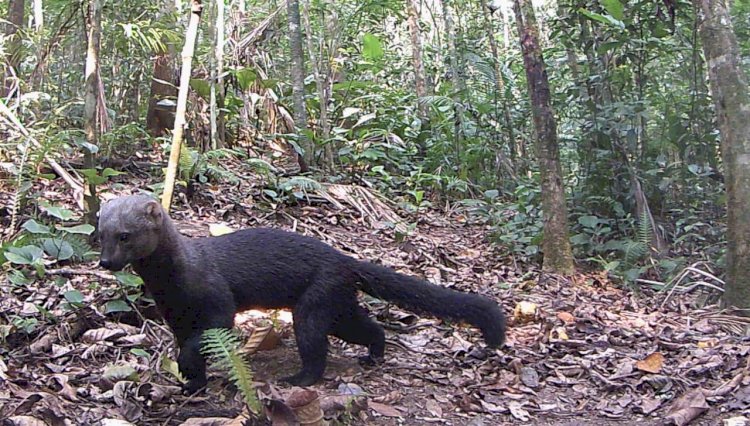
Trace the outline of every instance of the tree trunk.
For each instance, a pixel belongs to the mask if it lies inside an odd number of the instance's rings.
[[[43,4],[42,0],[33,0],[33,7],[34,25],[35,31],[40,32],[42,29],[44,24],[43,11]]]
[[[536,151],[541,175],[542,205],[544,220],[543,228],[544,236],[542,248],[544,257],[543,269],[564,274],[574,273],[574,263],[568,233],[567,213],[556,131],[556,123],[551,105],[550,89],[538,37],[538,29],[531,0],[515,0],[514,6],[532,108],[532,113],[536,134]]]
[[[331,127],[329,122],[328,113],[328,108],[331,95],[332,75],[332,71],[330,66],[331,60],[330,56],[336,51],[335,45],[327,52],[321,49],[319,58],[316,52],[316,47],[313,38],[313,32],[309,17],[310,13],[310,4],[308,0],[302,0],[302,21],[305,28],[308,52],[313,69],[319,101],[319,118],[318,123],[320,130],[320,137],[325,143],[325,153],[324,168],[330,172],[334,172],[333,141],[329,141]],[[323,30],[321,39],[325,40],[325,30]],[[336,17],[330,17],[330,19],[336,20]]]
[[[289,34],[290,52],[292,61],[291,66],[291,74],[293,93],[294,121],[299,133],[299,139],[300,147],[303,151],[303,155],[298,157],[300,168],[302,172],[307,171],[309,165],[313,165],[315,156],[314,149],[312,142],[303,131],[307,130],[307,114],[305,100],[304,80],[305,76],[304,56],[302,45],[302,35],[300,23],[299,0],[287,0],[287,8],[289,27]]]
[[[101,116],[99,112],[100,85],[99,76],[99,56],[101,36],[101,12],[103,0],[90,0],[86,16],[87,40],[87,52],[85,68],[84,125],[86,140],[90,147],[98,146],[99,131],[98,120]],[[84,203],[84,211],[89,224],[96,226],[99,207],[99,201],[96,194],[96,187],[94,183],[86,182],[83,195]],[[84,148],[84,167],[90,170],[95,169],[94,154],[89,148]]]
[[[421,100],[426,96],[425,75],[425,71],[422,56],[422,49],[421,34],[419,24],[419,12],[416,4],[416,0],[406,0],[407,4],[408,18],[408,24],[412,46],[412,64],[414,72],[415,88],[415,92],[418,99],[418,113],[420,120],[426,119],[426,112],[424,104]]]
[[[424,63],[422,57],[423,50],[422,45],[422,36],[419,24],[420,13],[417,4],[417,0],[406,0],[406,4],[408,17],[407,20],[410,36],[412,56],[412,66],[414,74],[415,93],[417,98],[417,107],[416,114],[420,124],[420,130],[416,142],[420,158],[425,158],[427,151],[427,138],[429,134],[428,113],[424,98],[428,95],[426,87]]]
[[[191,72],[191,68],[199,24],[203,6],[201,0],[191,0],[190,16],[186,33],[185,43],[182,53],[182,63],[180,80],[174,124],[170,154],[164,186],[164,191],[162,197],[162,205],[168,213],[171,205],[171,204],[177,172],[184,131],[187,102]]]
[[[728,243],[726,284],[723,301],[727,305],[742,309],[748,315],[750,307],[750,276],[747,272],[747,266],[750,261],[750,181],[750,96],[747,79],[739,63],[739,54],[737,40],[733,29],[727,4],[718,0],[694,0],[694,7],[699,10],[703,19],[699,30],[708,66],[710,85],[716,111],[721,138],[721,149],[725,175],[728,221],[727,237]]]
[[[4,76],[2,88],[0,92],[0,97],[4,98],[9,95],[17,84],[19,68],[22,51],[21,36],[17,29],[22,27],[24,23],[25,0],[10,0],[8,7],[8,22],[6,22],[4,32],[7,38],[7,68]]]
[[[449,0],[441,0],[445,29],[448,40],[450,71],[451,79],[453,86],[454,132],[453,136],[454,138],[455,163],[459,166],[458,174],[461,179],[465,179],[465,168],[461,156],[462,151],[463,107],[461,100],[464,90],[463,74],[461,72],[459,64],[460,62],[457,44],[457,39],[454,27],[453,17],[451,13]]]
[[[210,106],[211,145],[213,149],[221,148],[225,147],[224,117],[222,112],[224,104],[223,81],[222,75],[223,71],[224,24],[224,0],[216,0],[215,39],[215,61],[212,68],[213,75],[211,79]]]
[[[150,134],[154,136],[162,136],[166,131],[174,128],[174,118],[175,114],[174,109],[171,105],[159,105],[158,102],[166,99],[175,99],[177,95],[176,81],[175,76],[175,56],[176,48],[173,42],[168,42],[164,51],[157,53],[156,58],[154,62],[146,120],[146,127]],[[162,0],[163,7],[169,12],[175,12],[174,0]]]

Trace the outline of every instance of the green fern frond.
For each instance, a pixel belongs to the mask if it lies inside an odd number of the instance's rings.
[[[424,106],[437,108],[444,107],[451,107],[455,101],[448,96],[434,95],[424,96],[417,101]]]
[[[247,361],[240,353],[241,343],[240,339],[231,329],[219,328],[206,330],[203,334],[202,339],[201,352],[219,368],[228,372],[230,379],[240,391],[247,406],[255,413],[260,413],[260,404],[258,400],[253,387],[252,372]]]
[[[182,145],[180,152],[178,164],[179,168],[179,172],[182,179],[186,181],[195,175],[195,172],[198,168],[198,164],[200,160],[200,155],[197,151]]]
[[[629,267],[635,264],[639,260],[647,253],[648,249],[648,245],[644,245],[639,241],[626,241],[624,244],[624,252],[625,254],[624,265]]]
[[[640,216],[638,231],[638,241],[647,247],[651,244],[653,229],[651,225],[651,221],[646,209],[645,208]]]
[[[474,53],[465,53],[464,56],[468,63],[480,77],[484,81],[493,85],[495,85],[497,80],[495,70],[492,64],[484,58],[479,56]]]

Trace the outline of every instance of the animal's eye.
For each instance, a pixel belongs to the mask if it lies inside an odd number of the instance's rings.
[[[125,242],[129,240],[130,236],[130,234],[128,233],[122,233],[119,235],[119,239],[121,242]]]

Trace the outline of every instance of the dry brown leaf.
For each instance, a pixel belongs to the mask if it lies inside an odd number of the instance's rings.
[[[569,337],[564,327],[555,327],[554,329],[550,330],[550,339],[554,339],[557,338],[557,339],[565,341],[569,340]]]
[[[63,397],[70,401],[78,401],[78,397],[76,396],[76,392],[74,388],[68,384],[69,379],[67,375],[61,374],[56,374],[51,377],[57,382],[61,389],[57,392]]]
[[[704,412],[710,408],[706,400],[702,389],[695,389],[690,391],[676,400],[670,409],[666,418],[671,420],[678,426],[682,426],[686,425]]]
[[[128,335],[121,337],[117,339],[117,343],[124,345],[136,346],[143,345],[147,341],[148,337],[146,334],[136,334],[134,335]]]
[[[229,418],[217,417],[207,417],[205,418],[191,418],[180,424],[180,426],[227,426],[233,422],[233,419]]]
[[[654,374],[659,374],[663,366],[664,358],[663,354],[659,352],[654,352],[646,357],[645,359],[636,362],[636,368],[642,371]]]
[[[664,400],[657,398],[643,397],[641,401],[640,408],[644,415],[649,415],[661,406]]]
[[[230,228],[230,227],[224,224],[210,224],[209,227],[209,231],[210,235],[215,236],[219,236],[229,234],[234,232],[234,229]]]
[[[564,311],[560,311],[562,312],[558,312],[557,317],[559,319],[565,323],[566,324],[570,324],[575,322],[575,318],[571,313]]]
[[[100,422],[101,426],[135,426],[134,424],[124,420],[118,419],[104,419]]]
[[[9,426],[46,426],[45,422],[41,420],[31,416],[22,415],[20,416],[14,416],[7,419]]]
[[[30,353],[37,355],[48,352],[51,350],[53,344],[57,339],[56,335],[51,334],[47,334],[38,339],[30,345]]]
[[[442,408],[440,406],[438,402],[432,399],[428,399],[425,404],[425,408],[435,417],[438,418],[442,418],[443,414]]]
[[[520,323],[527,323],[533,321],[535,318],[537,313],[538,307],[535,303],[524,301],[520,301],[522,302],[517,303],[514,310],[514,318]]]
[[[396,409],[392,406],[372,401],[369,401],[368,404],[369,407],[379,414],[386,417],[401,417],[401,413]]]
[[[275,331],[272,325],[259,327],[254,328],[252,334],[247,340],[242,350],[249,354],[253,354],[259,350],[270,350],[276,348],[280,344],[281,338]]]
[[[82,341],[89,344],[94,343],[101,342],[107,340],[114,340],[120,337],[125,336],[125,331],[120,329],[98,328],[88,330],[84,333],[82,337]]]

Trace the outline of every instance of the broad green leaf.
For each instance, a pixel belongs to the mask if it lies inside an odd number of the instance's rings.
[[[609,14],[614,18],[618,20],[622,21],[624,16],[624,8],[622,3],[618,0],[601,0],[602,5]]]
[[[101,176],[107,178],[113,176],[121,175],[126,173],[118,171],[111,168],[106,168],[102,171]]]
[[[8,261],[15,264],[28,265],[33,263],[37,260],[42,258],[44,252],[37,246],[28,245],[23,247],[9,247],[5,253],[5,256]]]
[[[133,309],[124,301],[120,299],[116,300],[111,300],[106,303],[105,308],[105,314],[117,312],[129,312]]]
[[[83,224],[75,226],[68,227],[56,225],[56,229],[69,233],[74,234],[78,234],[89,235],[94,232],[95,228],[89,224]]]
[[[125,286],[134,287],[138,287],[143,284],[143,280],[137,275],[123,271],[119,271],[114,273],[114,275],[119,283]]]
[[[10,270],[8,274],[8,280],[13,286],[20,287],[24,287],[33,284],[34,280],[25,276],[21,271],[17,270]]]
[[[177,363],[169,357],[163,356],[161,359],[161,366],[162,370],[169,373],[180,381],[184,383],[186,381],[179,371],[179,367]]]
[[[126,365],[117,365],[115,366],[111,366],[105,369],[103,373],[103,377],[110,380],[114,382],[124,380],[138,381],[139,377],[136,370],[132,366]]]
[[[243,68],[236,71],[235,74],[237,78],[238,83],[240,87],[243,91],[247,90],[253,82],[257,81],[257,75],[255,71],[251,68]]]
[[[58,260],[65,260],[69,259],[74,255],[74,251],[70,243],[59,238],[47,238],[43,240],[43,245],[44,251],[52,257]]]
[[[590,215],[585,215],[587,216],[582,216],[578,218],[578,223],[588,228],[594,228],[600,223],[600,219],[596,216]]]
[[[130,348],[130,353],[132,353],[132,354],[140,357],[147,358],[150,356],[148,352],[140,348],[132,348],[131,350]]]
[[[45,211],[50,215],[55,217],[63,221],[67,221],[72,219],[75,217],[73,211],[70,210],[63,207],[49,205],[44,207]]]
[[[50,228],[47,226],[39,223],[33,219],[30,219],[24,223],[22,227],[31,233],[36,234],[46,234],[50,233]]]
[[[98,170],[94,169],[80,169],[79,172],[84,175],[86,182],[90,183],[94,185],[100,185],[106,182],[108,180],[104,177],[98,174]]]
[[[205,80],[201,79],[190,79],[190,87],[200,96],[206,100],[208,100],[210,95],[210,87],[209,83]]]
[[[366,33],[363,37],[363,48],[362,53],[364,58],[374,62],[379,61],[383,57],[384,53],[381,43],[378,37],[370,33]]]
[[[499,191],[495,189],[491,189],[493,190],[488,190],[484,192],[484,196],[489,199],[491,200],[497,198],[499,194]]]
[[[599,22],[617,27],[624,30],[624,23],[608,15],[603,15],[591,12],[583,8],[579,8],[578,11],[583,14],[589,18]]]
[[[84,297],[80,291],[76,290],[72,290],[65,292],[63,296],[69,303],[74,304],[82,304],[84,300]]]
[[[77,141],[78,146],[79,145],[83,148],[88,151],[92,154],[96,154],[99,150],[98,146],[85,141],[80,141],[81,140]]]

